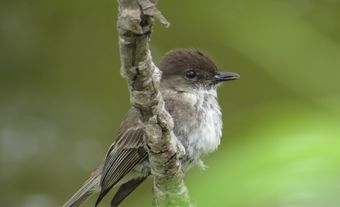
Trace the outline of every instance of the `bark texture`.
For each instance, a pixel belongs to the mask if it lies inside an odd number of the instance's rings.
[[[173,122],[172,118],[165,108],[163,99],[159,89],[159,83],[161,75],[160,71],[153,62],[149,46],[150,37],[152,30],[152,24],[153,18],[157,18],[164,26],[169,26],[169,24],[156,7],[157,0],[119,0],[119,10],[117,27],[119,34],[119,39],[121,62],[121,73],[124,78],[127,78],[130,95],[131,104],[140,111],[142,120],[146,134],[145,141],[147,148],[150,162],[151,170],[154,179],[153,194],[153,202],[154,206],[191,206],[188,192],[183,180],[183,174],[179,157],[185,152],[183,147],[173,133]]]

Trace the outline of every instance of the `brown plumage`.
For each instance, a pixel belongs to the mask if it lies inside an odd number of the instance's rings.
[[[176,49],[167,53],[161,60],[159,66],[164,75],[168,75],[175,74],[179,71],[182,71],[183,69],[187,69],[191,68],[196,69],[203,69],[211,73],[215,73],[217,71],[217,67],[213,61],[203,53],[196,49]]]

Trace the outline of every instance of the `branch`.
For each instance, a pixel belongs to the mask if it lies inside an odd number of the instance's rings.
[[[141,117],[146,135],[145,140],[148,152],[151,170],[154,179],[153,192],[153,200],[154,206],[190,206],[190,201],[187,189],[183,180],[183,174],[179,157],[185,153],[184,148],[174,135],[173,130],[174,125],[172,118],[165,108],[163,98],[159,90],[159,85],[161,74],[160,70],[153,63],[149,45],[150,36],[152,31],[152,18],[154,17],[160,20],[163,25],[169,26],[169,24],[156,7],[157,0],[119,0],[119,11],[117,28],[119,33],[119,40],[121,60],[122,65],[121,70],[122,76],[128,80],[128,84],[131,104],[140,111]]]

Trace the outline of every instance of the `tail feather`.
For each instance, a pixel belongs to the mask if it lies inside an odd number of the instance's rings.
[[[65,207],[77,207],[79,206],[92,195],[92,194],[100,191],[100,183],[101,171],[101,167],[98,168],[98,169],[94,171],[89,179],[85,181],[84,185],[62,206]]]
[[[111,201],[111,207],[118,207],[119,204],[133,191],[148,177],[146,175],[145,177],[141,177],[133,179],[120,186],[120,187],[114,196]]]

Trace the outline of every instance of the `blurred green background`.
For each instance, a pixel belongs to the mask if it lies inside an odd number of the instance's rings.
[[[167,50],[179,47],[197,47],[210,55],[222,69],[241,73],[241,80],[227,83],[219,89],[219,99],[223,113],[224,127],[222,144],[218,150],[205,159],[208,169],[204,171],[194,167],[185,177],[191,197],[197,206],[230,207],[340,207],[340,0],[226,0],[204,1],[162,0],[158,6],[173,25],[167,30],[156,23],[152,39],[152,52],[156,63]],[[117,2],[110,0],[94,1],[74,0],[46,1],[2,0],[0,6],[0,207],[48,207],[61,206],[78,188],[104,156],[129,106],[129,97],[125,81],[120,77],[119,70],[120,65],[115,25],[117,9]],[[151,179],[150,179],[127,199],[122,206],[151,206]],[[108,196],[101,206],[107,206],[112,196]],[[84,206],[94,206],[94,197]]]

